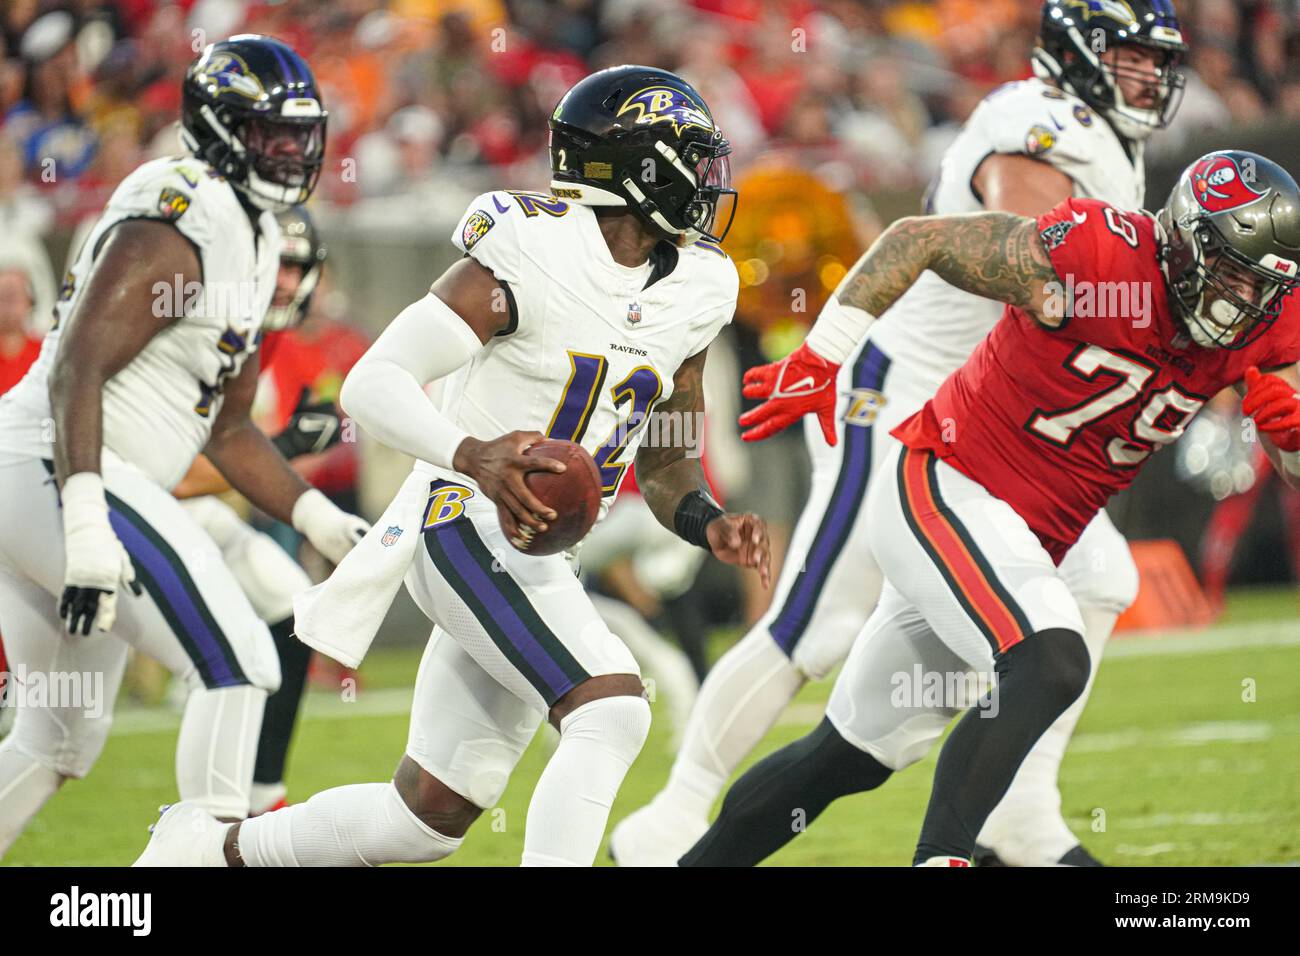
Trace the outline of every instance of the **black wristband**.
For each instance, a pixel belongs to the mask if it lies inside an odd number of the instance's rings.
[[[677,535],[689,543],[711,551],[707,538],[706,530],[709,523],[724,514],[724,510],[703,491],[697,490],[685,495],[679,503],[674,516],[674,529]]]

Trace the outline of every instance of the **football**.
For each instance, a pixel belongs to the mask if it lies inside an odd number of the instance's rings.
[[[540,556],[558,553],[573,547],[590,531],[597,518],[602,495],[600,473],[592,457],[577,443],[566,440],[545,440],[532,445],[525,451],[525,455],[560,460],[568,466],[563,474],[544,471],[529,472],[525,480],[531,491],[557,512],[558,518],[548,523],[547,531],[528,535],[529,529],[522,529],[527,542],[520,550],[527,554]],[[498,504],[499,521],[504,517],[504,508]]]

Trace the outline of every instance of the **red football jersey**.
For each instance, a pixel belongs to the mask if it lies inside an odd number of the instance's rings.
[[[1012,305],[966,363],[947,379],[924,408],[892,431],[907,446],[930,450],[1016,509],[1058,563],[1108,498],[1129,485],[1151,452],[1179,437],[1195,414],[1215,393],[1242,380],[1249,365],[1271,370],[1300,361],[1300,306],[1291,300],[1272,327],[1237,351],[1196,346],[1171,310],[1159,261],[1155,222],[1147,213],[1123,212],[1097,200],[1069,199],[1037,220],[1061,283],[1061,314],[1071,315],[1059,329],[1050,329]]]

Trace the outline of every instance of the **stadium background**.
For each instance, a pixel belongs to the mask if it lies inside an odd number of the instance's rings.
[[[204,44],[238,31],[264,32],[291,42],[314,66],[331,114],[326,169],[311,205],[330,250],[326,284],[312,307],[322,319],[371,337],[456,256],[447,237],[470,198],[488,188],[546,188],[546,118],[562,91],[587,71],[627,61],[678,70],[702,91],[731,140],[741,211],[726,245],[742,276],[742,301],[727,340],[734,355],[734,392],[742,367],[787,353],[860,250],[893,218],[916,212],[944,149],[980,98],[1000,83],[1025,77],[1041,5],[1035,0],[399,0],[46,2],[7,0],[0,32],[0,266],[45,251],[54,277],[116,184],[144,159],[178,151],[174,128],[183,69]],[[1153,138],[1148,153],[1148,206],[1158,206],[1185,162],[1211,148],[1252,148],[1300,171],[1300,0],[1175,0],[1191,47],[1186,97],[1171,129]],[[1195,567],[1215,500],[1250,486],[1249,450],[1238,441],[1235,413],[1225,412],[1202,429],[1151,465],[1112,511],[1131,539],[1175,539]],[[715,415],[711,432],[727,499],[759,510],[778,527],[791,524],[801,503],[806,469],[797,434],[735,453],[734,416]],[[1293,578],[1283,509],[1271,488],[1262,497],[1231,573],[1235,585],[1284,584]],[[729,633],[762,610],[758,589],[708,565],[695,586],[705,618]],[[405,463],[364,441],[359,444],[361,506],[373,519],[405,471]],[[413,647],[423,642],[427,627],[409,603],[399,602],[380,642]],[[1293,599],[1274,595],[1226,619],[1294,617]],[[1291,722],[1298,705],[1293,691],[1284,710]],[[1121,727],[1122,705],[1104,718]],[[1136,676],[1123,692],[1142,693]]]

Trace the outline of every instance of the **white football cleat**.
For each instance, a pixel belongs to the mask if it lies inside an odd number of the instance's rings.
[[[133,867],[226,867],[223,845],[229,825],[222,823],[193,803],[181,802],[160,808],[160,820],[149,828],[152,835],[144,851],[134,863]]]
[[[699,818],[672,807],[664,805],[656,800],[634,812],[616,825],[610,835],[609,854],[619,867],[676,867],[680,857],[690,850],[709,828],[707,819]]]

